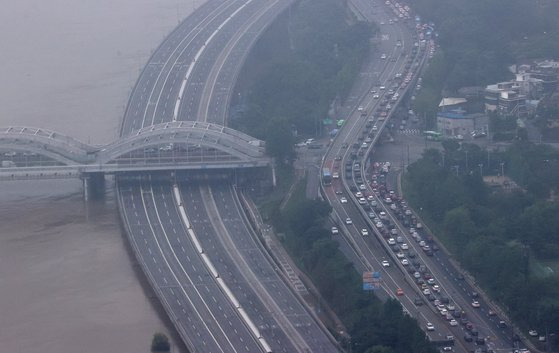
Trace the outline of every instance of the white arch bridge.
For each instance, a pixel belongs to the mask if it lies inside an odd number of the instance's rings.
[[[244,168],[269,166],[272,162],[264,153],[264,143],[238,131],[215,124],[200,122],[185,121],[166,123],[150,126],[137,131],[132,134],[106,145],[98,146],[89,145],[67,136],[45,129],[26,127],[10,127],[0,129],[0,149],[1,157],[0,180],[46,179],[83,177],[95,173],[113,173],[188,170]]]

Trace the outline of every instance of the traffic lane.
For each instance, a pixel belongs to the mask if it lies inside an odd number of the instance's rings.
[[[236,247],[243,256],[245,260],[271,296],[286,316],[293,324],[296,330],[300,332],[314,352],[334,352],[338,351],[301,303],[299,298],[295,296],[292,290],[274,269],[269,258],[265,257],[261,248],[255,241],[245,223],[235,200],[233,188],[228,185],[217,185],[213,184],[212,191],[220,216],[231,235]],[[244,244],[249,244],[246,248]]]
[[[383,201],[379,200],[377,201],[382,204],[385,211],[389,215],[396,226],[400,231],[410,247],[416,252],[417,256],[427,268],[441,288],[441,292],[451,299],[465,311],[467,312],[470,320],[474,322],[479,330],[482,337],[493,337],[497,336],[494,331],[493,328],[486,325],[484,318],[480,315],[476,309],[471,307],[471,300],[465,300],[461,294],[457,295],[457,291],[453,283],[442,271],[441,267],[430,258],[424,254],[423,250],[419,248],[419,246],[417,242],[409,237],[409,233],[401,225],[385,205]]]
[[[291,4],[291,1],[275,1],[272,8],[261,10],[256,19],[253,19],[249,26],[236,34],[228,43],[231,47],[226,54],[221,53],[221,57],[226,56],[222,60],[221,66],[212,84],[206,86],[206,89],[211,89],[211,93],[207,102],[203,102],[199,110],[199,121],[203,116],[204,121],[215,122],[224,125],[227,117],[227,110],[232,92],[231,87],[234,87],[236,79],[248,54],[250,49],[259,37],[259,34],[265,30],[273,18]]]
[[[180,53],[171,67],[166,66],[160,73],[159,77],[165,77],[169,75],[172,79],[157,80],[155,85],[151,91],[156,93],[156,98],[151,94],[146,107],[142,125],[150,125],[170,120],[169,116],[165,115],[173,114],[179,86],[175,83],[178,79],[182,83],[182,78],[178,73],[174,72],[177,68],[182,73],[186,72],[186,67],[185,63],[191,63],[195,53],[199,51],[202,46],[228,17],[233,12],[244,3],[241,1],[231,1],[214,12],[209,15],[197,27],[193,28],[192,35],[185,38],[181,41],[178,39],[172,40],[173,34],[176,38],[181,36],[181,31],[176,31],[171,34],[171,42],[177,42],[179,46],[170,44],[161,46],[157,49],[166,48],[173,49],[172,54]],[[161,94],[164,94],[162,108],[160,108]],[[167,59],[172,62],[173,56]],[[169,107],[169,99],[173,101]]]
[[[140,122],[144,118],[140,119],[139,112],[143,114],[149,101],[145,99],[145,94],[153,89],[156,82],[150,70],[154,70],[159,74],[164,67],[161,63],[167,63],[170,59],[173,47],[175,50],[182,43],[181,38],[187,39],[199,34],[198,28],[211,18],[222,12],[224,2],[220,1],[208,1],[197,11],[196,11],[184,21],[172,32],[168,35],[155,51],[142,72],[135,86],[130,98],[128,105],[131,109],[127,109],[124,118],[124,125],[123,133],[129,133],[133,130],[141,127]]]
[[[141,201],[139,185],[129,184],[119,187],[119,193],[124,212],[129,236],[133,243],[143,268],[163,303],[166,310],[170,316],[175,318],[178,330],[185,341],[193,346],[215,352],[223,352],[218,342],[205,325],[205,319],[187,299],[179,289],[182,285],[173,275],[170,268],[166,263],[161,252],[154,249],[158,249],[153,238],[153,233],[148,226],[149,222]],[[177,301],[187,304],[177,310]],[[189,338],[193,334],[197,336],[198,340],[194,341]]]
[[[295,351],[289,339],[281,329],[276,321],[254,292],[249,283],[245,280],[224,246],[219,240],[209,219],[202,196],[199,191],[199,186],[196,184],[181,184],[180,189],[187,215],[191,221],[192,228],[196,233],[201,244],[207,254],[213,258],[219,259],[213,262],[222,279],[226,282],[241,305],[247,312],[251,318],[258,326],[262,333],[275,351],[282,351],[291,352]]]
[[[157,205],[156,194],[152,188],[152,183],[142,185],[142,197],[146,212],[149,216],[152,230],[156,239],[158,248],[162,251],[166,260],[179,282],[183,284],[182,289],[196,308],[205,317],[206,325],[218,341],[220,346],[227,351],[239,352],[248,351],[259,351],[259,347],[254,338],[237,314],[236,310],[221,291],[214,279],[204,265],[193,247],[185,247],[177,242],[173,243],[170,236],[166,231],[166,226],[181,225],[181,221],[175,207],[165,207],[164,203]],[[167,197],[172,200],[171,190],[168,186]],[[160,212],[168,213],[167,218],[162,218]],[[187,268],[180,259],[181,257],[185,263],[191,262]],[[202,272],[196,274],[191,272],[198,269]],[[182,307],[181,301],[176,304]]]
[[[254,2],[243,2],[249,4],[240,12],[236,13],[234,17],[228,17],[228,22],[224,25],[222,24],[211,33],[208,39],[203,44],[197,63],[192,70],[193,84],[186,87],[184,97],[188,97],[186,102],[181,102],[182,108],[181,116],[185,116],[189,120],[196,120],[198,115],[199,107],[198,105],[201,100],[203,92],[203,87],[208,84],[207,80],[210,74],[211,69],[215,64],[217,59],[230,39],[235,33],[243,28],[243,24],[249,19],[251,15],[262,7],[261,3],[253,1]]]
[[[405,277],[399,269],[395,261],[391,261],[393,265],[387,268],[382,267],[381,263],[383,259],[391,258],[380,244],[374,244],[375,239],[369,239],[370,236],[363,237],[360,232],[362,228],[368,229],[371,235],[372,229],[364,223],[360,223],[362,217],[358,212],[354,213],[347,209],[352,207],[349,205],[336,210],[337,213],[355,220],[351,225],[345,225],[348,231],[348,235],[353,237],[359,248],[365,251],[364,253],[368,261],[370,268],[367,270],[376,270],[388,274],[388,280],[384,281],[386,285],[391,297],[395,297],[394,294],[398,288],[403,288],[407,302],[402,302],[402,304],[407,311],[411,313],[421,312],[425,322],[430,321],[435,323],[441,319],[434,315],[433,312],[423,312],[419,309],[416,309],[412,299],[416,296],[409,297],[415,293],[415,288],[405,280]],[[443,336],[441,332],[431,334]],[[370,240],[372,244],[366,242]]]

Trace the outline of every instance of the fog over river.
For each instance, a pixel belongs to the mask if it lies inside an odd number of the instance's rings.
[[[14,353],[51,353],[148,352],[152,333],[166,330],[165,324],[158,314],[156,300],[147,296],[141,285],[127,249],[127,241],[121,233],[112,184],[108,183],[105,199],[87,203],[83,201],[80,180],[0,182],[0,351]],[[151,53],[178,22],[201,4],[202,0],[6,0],[0,2],[0,127],[17,125],[46,128],[95,144],[108,143],[116,138],[128,97],[141,69]]]

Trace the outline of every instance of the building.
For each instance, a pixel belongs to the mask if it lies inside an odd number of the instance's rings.
[[[475,133],[484,133],[488,136],[488,119],[486,115],[478,113],[474,114],[466,114],[465,110],[459,108],[455,109],[449,109],[437,112],[437,130],[442,133],[444,137],[461,138],[470,138]]]
[[[519,117],[527,115],[526,104],[526,96],[520,93],[521,91],[521,84],[516,81],[509,81],[486,86],[484,98],[485,100],[485,111],[496,112],[501,115],[510,115]]]

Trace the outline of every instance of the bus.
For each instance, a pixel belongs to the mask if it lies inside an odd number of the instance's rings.
[[[423,131],[423,134],[427,140],[439,141],[442,137],[442,134],[438,132],[434,131]]]
[[[331,185],[332,180],[332,176],[331,172],[329,168],[323,168],[322,174],[322,178],[324,185]]]

